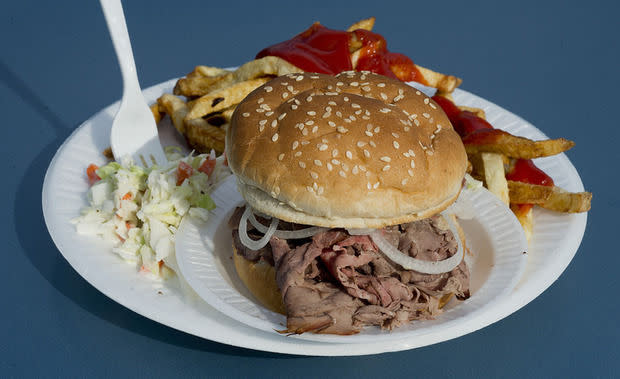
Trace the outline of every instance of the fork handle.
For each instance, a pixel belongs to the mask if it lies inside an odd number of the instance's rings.
[[[136,67],[122,5],[120,0],[100,0],[103,11],[119,63],[123,80],[123,101],[129,96],[133,96],[140,93],[140,87],[137,75]]]

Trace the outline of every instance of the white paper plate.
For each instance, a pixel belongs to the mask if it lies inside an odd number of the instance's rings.
[[[237,346],[281,353],[328,356],[369,354],[403,350],[440,342],[451,337],[431,335],[422,335],[417,338],[368,344],[346,343],[338,344],[305,340],[274,335],[243,324],[225,315],[198,298],[184,295],[180,281],[176,279],[161,282],[153,281],[150,277],[137,273],[134,266],[128,265],[111,252],[110,246],[99,240],[77,235],[70,221],[86,203],[87,181],[85,177],[85,169],[89,163],[101,164],[105,162],[101,152],[108,146],[112,118],[118,108],[118,102],[97,113],[74,131],[58,150],[51,162],[44,181],[42,196],[42,208],[49,232],[59,250],[70,264],[82,277],[107,296],[137,313],[171,327],[211,340]],[[553,283],[571,261],[581,241],[587,220],[586,214],[567,215],[534,209],[534,236],[530,244],[526,271],[522,279],[510,296],[505,297],[492,314],[486,314],[480,325],[459,329],[458,335],[463,335],[509,315],[532,300]],[[472,94],[457,89],[454,94],[456,103],[483,108],[491,122],[497,127],[513,133],[537,139],[546,137],[530,124],[505,110]],[[583,191],[583,185],[575,169],[563,153],[557,156],[537,160],[537,164],[554,178],[556,184],[570,191]],[[143,91],[151,103],[164,92],[170,93],[176,80],[171,80]],[[182,141],[167,122],[160,126],[160,136],[163,142]]]
[[[420,335],[431,334],[444,339],[459,334],[461,329],[478,328],[485,326],[482,320],[489,318],[484,315],[495,313],[495,308],[514,289],[524,272],[527,260],[527,242],[519,222],[511,211],[495,196],[484,188],[473,193],[469,192],[462,194],[469,198],[476,212],[476,219],[460,221],[465,231],[468,246],[476,255],[469,261],[472,281],[471,286],[472,296],[465,302],[453,300],[446,306],[445,311],[434,320],[418,321],[398,328],[390,332],[376,327],[367,328],[359,334],[351,336],[318,335],[310,333],[283,338],[297,338],[324,342],[371,343],[404,339],[417,339]],[[228,177],[211,195],[217,206],[207,223],[194,222],[191,218],[184,218],[177,234],[176,242],[177,262],[183,276],[200,297],[216,309],[249,326],[275,334],[286,328],[286,318],[263,307],[244,286],[237,275],[232,260],[232,237],[227,222],[235,207],[244,202],[237,190],[235,177]]]

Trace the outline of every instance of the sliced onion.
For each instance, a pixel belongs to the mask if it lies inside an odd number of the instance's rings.
[[[276,230],[278,225],[279,220],[275,217],[271,219],[270,225],[265,231],[263,237],[258,240],[252,240],[247,233],[247,224],[248,218],[252,213],[252,209],[247,205],[246,208],[240,220],[239,227],[239,234],[240,240],[244,246],[252,250],[258,250],[266,246],[269,241]]]
[[[290,231],[280,230],[276,230],[273,235],[279,238],[288,239],[299,239],[311,237],[327,229],[322,227],[309,227],[303,229]],[[268,227],[259,222],[255,217],[254,212],[251,212],[248,218],[250,222],[256,229],[262,233],[267,233]],[[259,216],[263,217],[262,215]]]
[[[369,235],[373,232],[377,230],[378,229],[366,228],[351,228],[346,231],[351,235]]]
[[[464,257],[464,250],[462,246],[456,226],[451,217],[446,217],[457,243],[458,251],[452,256],[446,259],[439,261],[429,261],[417,259],[404,254],[386,240],[382,235],[382,229],[374,229],[369,235],[373,241],[386,256],[394,262],[400,265],[407,270],[411,270],[425,274],[439,274],[449,272],[458,266]]]

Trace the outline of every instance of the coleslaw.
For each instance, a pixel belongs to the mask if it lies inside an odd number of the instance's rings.
[[[230,174],[224,155],[216,158],[215,153],[183,156],[178,148],[167,148],[166,152],[169,162],[162,166],[156,166],[146,169],[128,160],[124,160],[120,163],[114,161],[100,167],[91,164],[86,171],[91,184],[87,194],[89,205],[83,208],[80,216],[72,220],[79,234],[99,236],[113,244],[112,250],[127,262],[134,264],[142,271],[150,273],[159,278],[169,277],[177,268],[174,245],[175,234],[183,217],[190,216],[204,221],[208,219],[210,211],[216,206],[209,194],[213,186]]]

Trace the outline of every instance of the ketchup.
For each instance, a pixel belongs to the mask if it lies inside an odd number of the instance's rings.
[[[509,180],[517,181],[531,184],[547,186],[554,186],[553,179],[541,170],[529,159],[517,159],[513,168],[510,172],[506,174],[506,179]]]
[[[360,29],[351,32],[335,30],[324,27],[318,23],[314,23],[311,27],[289,40],[268,47],[262,50],[256,55],[256,59],[268,56],[277,56],[300,68],[305,71],[335,75],[343,71],[353,70],[350,54],[350,45],[351,39],[357,39],[361,44],[360,52],[356,70],[361,71],[365,70],[404,81],[416,81],[428,85],[411,59],[402,54],[388,52],[386,40],[381,35],[366,30]]]
[[[506,132],[498,129],[494,129],[492,125],[485,120],[468,111],[462,111],[450,100],[437,95],[432,97],[435,102],[440,105],[448,117],[454,128],[461,137],[464,143],[469,144],[481,144],[488,143]],[[531,184],[549,186],[554,186],[553,180],[535,165],[532,160],[526,159],[517,159],[511,171],[506,174],[506,179]]]

